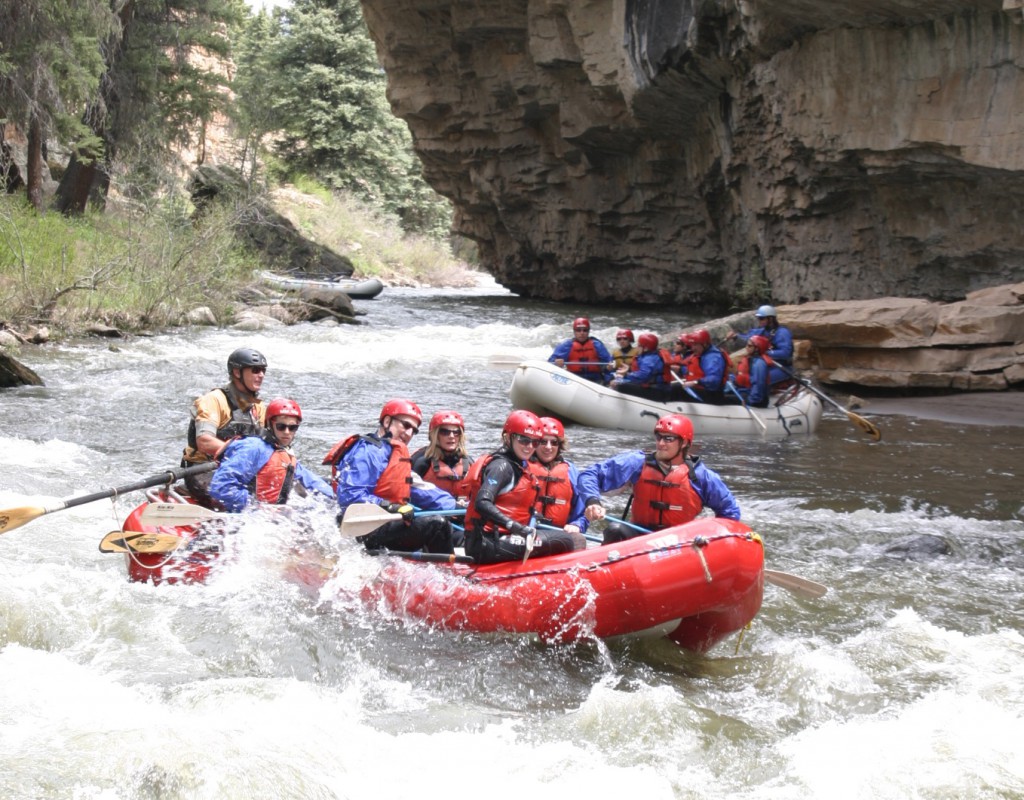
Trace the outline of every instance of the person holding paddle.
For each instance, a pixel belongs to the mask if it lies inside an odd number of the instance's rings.
[[[238,348],[230,354],[227,361],[229,382],[226,386],[213,389],[195,400],[190,411],[190,420],[187,433],[187,445],[184,450],[181,462],[181,467],[213,462],[229,440],[236,437],[259,435],[265,420],[265,405],[258,397],[268,365],[263,354],[251,348]],[[213,508],[214,504],[209,494],[209,486],[213,473],[209,471],[189,472],[185,478],[185,483],[192,497],[201,504]]]
[[[682,384],[683,388],[691,390],[701,402],[720,404],[724,403],[724,388],[730,364],[727,355],[718,347],[714,346],[709,332],[704,328],[691,333],[687,340],[692,352],[691,356],[685,362],[685,376]]]
[[[422,512],[454,510],[457,502],[451,494],[414,476],[408,445],[422,423],[422,412],[415,402],[403,398],[395,398],[386,402],[380,411],[378,428],[371,434],[350,436],[333,447],[322,462],[332,466],[332,482],[336,488],[335,495],[341,510],[338,521],[343,524],[346,511],[350,506],[368,504],[380,506],[387,512],[401,516],[384,522],[371,532],[357,537],[368,550],[417,551],[421,549],[429,553],[454,554],[452,527],[445,517]]]
[[[333,499],[333,494],[328,484],[300,464],[290,449],[302,420],[302,412],[297,402],[286,398],[278,398],[268,404],[266,412],[268,425],[259,435],[233,439],[225,447],[218,466],[209,485],[209,495],[226,510],[235,513],[240,512],[253,503],[283,505],[287,503],[295,481],[308,490]]]
[[[466,514],[466,553],[480,565],[511,561],[525,561],[532,556],[541,556],[572,552],[576,547],[573,535],[565,531],[537,531],[531,524],[535,507],[541,495],[540,483],[527,465],[543,435],[543,427],[537,415],[525,410],[515,410],[507,417],[502,430],[502,445],[495,452],[477,459],[470,472],[470,504]]]
[[[704,465],[700,458],[687,456],[694,437],[692,421],[682,414],[670,414],[659,419],[654,428],[655,452],[633,451],[620,454],[586,468],[580,474],[579,489],[584,498],[586,519],[593,522],[606,517],[601,495],[629,485],[633,487],[633,494],[626,506],[632,509],[633,524],[609,524],[604,532],[604,544],[620,541],[648,532],[683,524],[696,518],[704,508],[710,508],[717,517],[740,520],[740,509],[733,496],[719,475]]]
[[[752,407],[767,408],[769,401],[769,371],[770,359],[766,355],[771,343],[765,336],[753,335],[748,338],[745,355],[738,360],[736,365],[735,390],[737,401]]]
[[[791,377],[787,371],[792,368],[794,350],[792,333],[788,327],[779,324],[775,307],[767,304],[759,307],[755,313],[758,325],[741,335],[731,330],[726,336],[727,341],[735,340],[742,344],[746,344],[752,336],[764,336],[770,344],[766,354],[772,362],[769,372],[770,385],[788,382]]]
[[[566,369],[589,381],[600,383],[604,383],[610,374],[613,359],[606,346],[597,338],[590,336],[590,320],[584,316],[573,321],[573,337],[558,344],[554,349],[548,361]]]
[[[584,515],[584,506],[577,488],[579,472],[574,463],[565,459],[564,454],[568,446],[563,424],[557,419],[550,417],[540,417],[542,435],[527,465],[529,470],[537,479],[540,485],[540,493],[535,509],[539,522],[563,529],[574,537],[576,550],[586,549],[586,539],[582,536],[589,524]]]

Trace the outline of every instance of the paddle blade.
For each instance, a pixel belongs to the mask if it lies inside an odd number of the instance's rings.
[[[99,545],[99,551],[106,553],[124,553],[128,552],[143,553],[170,553],[177,549],[183,542],[182,538],[172,534],[145,533],[120,531],[112,531],[103,538]]]
[[[767,582],[785,589],[798,596],[813,599],[821,598],[828,592],[828,588],[824,585],[796,575],[769,569],[765,569],[764,574]]]
[[[525,359],[521,357],[512,355],[493,355],[488,358],[488,366],[492,368],[501,369],[513,369],[519,366]]]
[[[0,534],[2,534],[22,526],[44,514],[48,513],[48,509],[41,507],[18,507],[0,510]]]
[[[204,507],[187,503],[156,502],[147,504],[140,517],[141,522],[145,525],[156,527],[165,526],[179,526],[188,525],[214,518],[226,517],[230,515],[212,510]]]
[[[388,522],[403,519],[400,514],[389,513],[379,506],[371,503],[358,503],[347,506],[340,527],[340,531],[343,537],[353,538],[365,535],[373,532]]]
[[[866,434],[870,436],[876,441],[881,440],[881,433],[878,428],[865,418],[850,411],[846,410],[845,412],[848,418],[863,430]]]

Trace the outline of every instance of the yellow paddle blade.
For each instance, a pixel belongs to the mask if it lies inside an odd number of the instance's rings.
[[[343,537],[353,538],[371,533],[388,522],[403,519],[400,514],[389,513],[379,506],[371,503],[358,503],[347,506],[340,527],[340,531]]]
[[[124,531],[111,531],[100,541],[99,548],[101,552],[114,553],[134,552],[139,553],[169,553],[180,547],[184,540],[173,534],[148,533]]]
[[[48,509],[41,507],[19,507],[0,510],[0,534],[13,530],[47,513]]]

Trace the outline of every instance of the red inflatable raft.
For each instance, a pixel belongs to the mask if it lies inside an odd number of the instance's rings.
[[[563,642],[586,636],[605,638],[626,635],[665,635],[686,649],[703,652],[747,625],[760,609],[763,595],[763,550],[760,538],[739,521],[706,518],[623,542],[569,554],[479,567],[444,567],[445,572],[396,559],[362,590],[363,602],[400,618],[421,620],[440,629],[480,632],[510,632],[538,634],[546,642]]]
[[[545,642],[559,643],[585,637],[606,638],[629,635],[666,636],[688,651],[704,652],[745,627],[759,611],[763,599],[764,561],[761,538],[740,522],[724,519],[704,518],[625,541],[568,554],[485,566],[430,564],[391,558],[359,595],[368,608],[399,619],[423,622],[439,629],[488,633],[502,632],[536,634]],[[129,579],[136,582],[201,583],[207,579],[219,555],[215,536],[196,538],[193,526],[149,528],[140,521],[145,503],[129,514],[122,531],[179,535],[185,541],[175,551],[158,553],[129,552],[125,554]],[[330,564],[308,562],[285,570],[297,581],[316,589],[330,576]]]

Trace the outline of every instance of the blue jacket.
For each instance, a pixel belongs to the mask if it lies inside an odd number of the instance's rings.
[[[664,383],[664,362],[659,353],[655,352],[644,352],[636,358],[636,369],[628,372],[620,379],[624,382],[642,385],[659,385]]]
[[[767,353],[773,360],[787,367],[791,366],[794,352],[792,333],[786,326],[780,326],[771,331],[762,326],[750,329],[747,333],[737,335],[736,340],[745,345],[751,336],[760,335],[769,339],[771,346]]]
[[[209,494],[230,512],[237,513],[254,501],[249,489],[257,475],[270,459],[275,448],[261,437],[251,436],[230,441],[226,447],[209,486]],[[334,497],[328,483],[296,462],[294,479],[308,490],[318,492],[329,498]]]
[[[617,455],[592,465],[580,472],[578,487],[586,505],[601,500],[602,493],[613,491],[626,485],[635,486],[642,472],[647,454],[642,451],[632,451]],[[740,520],[740,507],[718,474],[707,467],[698,458],[693,460],[694,468],[692,485],[705,507],[711,508],[717,517]]]
[[[762,408],[767,407],[769,398],[769,369],[766,362],[763,358],[750,358],[749,367],[750,387],[737,387],[737,391],[742,395],[748,405]]]
[[[710,391],[720,391],[724,389],[727,367],[725,357],[719,348],[713,346],[706,349],[700,357],[700,367],[704,374],[698,381],[699,385]]]
[[[388,439],[383,439],[380,446],[360,438],[344,456],[339,466],[336,498],[342,512],[353,503],[370,503],[387,506],[388,501],[372,493],[391,458],[392,447]],[[425,482],[410,485],[410,501],[418,508],[428,510],[448,510],[457,508],[455,498],[443,490]]]

